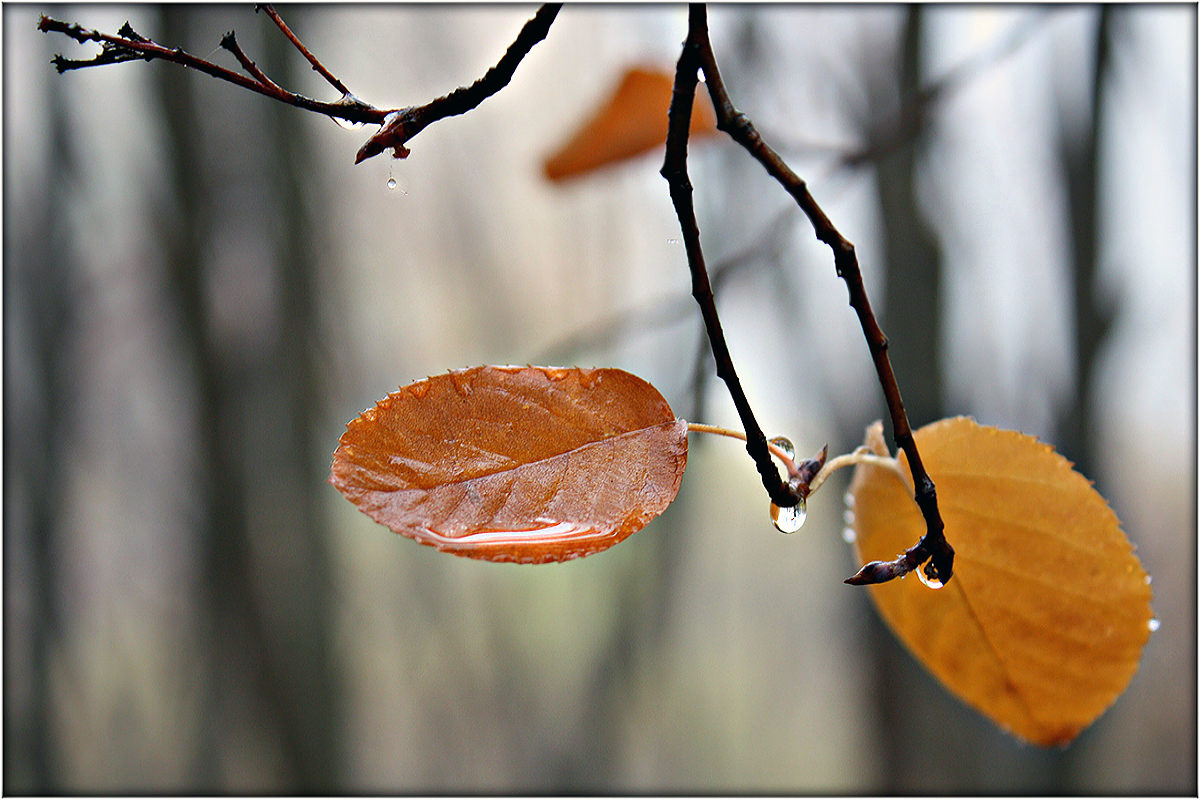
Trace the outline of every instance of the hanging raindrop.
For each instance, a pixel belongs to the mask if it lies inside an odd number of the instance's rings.
[[[842,530],[842,538],[847,544],[851,544],[855,543],[857,536],[856,530],[852,527],[848,526]]]
[[[1161,625],[1160,619],[1156,618],[1150,618],[1148,625],[1149,629],[1151,633],[1158,631]]]
[[[776,528],[782,533],[789,534],[796,532],[803,526],[806,518],[806,503],[802,498],[799,503],[793,506],[780,507],[771,502],[770,511],[772,520]]]
[[[398,181],[393,177],[389,176],[387,180],[386,185],[389,190],[395,190],[398,186]]]
[[[795,456],[795,449],[791,441],[785,437],[775,437],[768,442],[786,454],[788,458],[794,460]]]
[[[927,587],[931,589],[941,589],[944,585],[942,581],[927,576],[923,568],[924,567],[918,567],[915,572],[920,581]]]

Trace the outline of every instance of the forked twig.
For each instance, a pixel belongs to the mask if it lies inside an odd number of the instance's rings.
[[[853,244],[843,237],[811,195],[804,183],[763,140],[747,116],[735,109],[724,86],[709,39],[705,5],[689,5],[689,30],[676,71],[675,95],[672,99],[664,176],[668,179],[688,248],[696,296],[706,320],[719,375],[725,378],[747,431],[747,445],[774,503],[780,487],[768,479],[779,480],[759,429],[732,368],[703,265],[691,199],[691,187],[686,175],[687,116],[693,95],[697,81],[697,68],[702,70],[717,117],[717,127],[745,149],[789,192],[812,223],[817,238],[832,249],[837,274],[846,282],[850,302],[858,317],[888,406],[896,445],[906,453],[915,483],[915,498],[926,522],[926,532],[919,542],[893,562],[872,562],[846,581],[853,584],[876,583],[904,575],[926,562],[925,575],[944,584],[951,578],[954,552],[944,536],[944,527],[937,505],[935,487],[920,458],[887,353],[888,343],[870,307]]]
[[[700,237],[692,196],[692,187],[687,171],[687,147],[691,115],[700,64],[695,43],[690,33],[676,67],[672,98],[668,113],[668,131],[665,156],[661,174],[666,179],[679,222],[692,279],[692,294],[700,308],[716,363],[717,374],[726,384],[745,430],[747,450],[756,465],[765,489],[775,505],[787,508],[799,504],[804,497],[781,478],[771,458],[767,440],[752,411],[731,358],[717,311],[700,241]]]
[[[57,55],[53,62],[60,73],[68,70],[138,59],[166,61],[182,65],[273,99],[303,109],[353,122],[368,123],[381,123],[388,112],[368,105],[318,101],[281,88],[263,75],[256,67],[252,70],[246,65],[249,60],[244,54],[238,60],[254,77],[248,77],[193,55],[180,48],[169,48],[140,36],[126,22],[117,35],[108,34],[44,16],[39,19],[38,30],[62,33],[80,43],[95,42],[101,44],[102,52],[91,60],[70,60]],[[237,45],[230,33],[222,39],[222,46],[228,49]],[[230,51],[237,56],[239,49]]]
[[[430,124],[446,117],[462,114],[473,109],[508,84],[521,61],[536,44],[545,38],[562,4],[544,4],[524,26],[500,60],[481,77],[468,87],[461,87],[422,106],[401,109],[388,115],[381,130],[371,137],[356,154],[355,164],[374,156],[390,148],[398,159],[409,155],[405,143]]]
[[[324,66],[308,49],[289,28],[270,3],[256,6],[256,10],[262,10],[275,24],[283,34],[310,63],[313,70],[317,72],[338,91],[344,96],[351,95],[349,89],[338,79],[327,70]]]
[[[528,21],[498,63],[472,84],[422,105],[398,109],[379,109],[359,99],[309,51],[269,4],[260,7],[319,74],[343,95],[334,102],[319,101],[284,89],[267,77],[241,49],[233,32],[226,34],[220,42],[220,46],[232,53],[249,77],[188,53],[180,48],[166,47],[139,35],[126,22],[116,36],[41,15],[38,26],[40,31],[61,33],[80,43],[96,42],[101,45],[101,52],[91,59],[77,60],[57,56],[52,60],[59,72],[132,60],[162,60],[182,65],[292,106],[351,122],[381,124],[382,128],[368,139],[356,154],[355,164],[391,148],[396,157],[407,156],[406,142],[430,124],[447,117],[466,113],[508,84],[519,64],[536,43],[544,39],[562,4],[546,4]]]

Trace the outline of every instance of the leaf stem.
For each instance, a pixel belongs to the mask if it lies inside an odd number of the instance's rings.
[[[794,456],[775,444],[775,440],[766,442],[767,451],[782,462],[787,470],[788,477],[787,488],[797,493],[801,499],[807,498],[813,490],[811,483],[823,468],[828,450],[827,445],[816,455],[797,464],[794,460]],[[687,422],[689,432],[714,434],[736,439],[744,442],[748,439],[743,432],[722,427],[699,423]]]
[[[863,464],[874,466],[889,470],[904,484],[908,491],[912,492],[913,488],[909,479],[900,466],[898,460],[889,456],[883,456],[870,452],[866,446],[861,446],[853,452],[837,456],[826,463],[812,480],[809,486],[810,494],[815,492],[833,473],[843,468]]]
[[[744,432],[717,426],[700,423],[688,422],[688,428],[689,432],[705,433],[723,436],[746,442],[747,438]],[[771,454],[787,466],[790,473],[795,467],[792,457],[768,440],[767,447]]]

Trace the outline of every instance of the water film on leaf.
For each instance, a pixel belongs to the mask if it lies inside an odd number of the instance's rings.
[[[629,373],[615,369],[484,366],[449,372],[404,386],[349,423],[334,454],[330,482],[364,513],[397,533],[454,554],[495,561],[538,563],[567,560],[606,550],[642,528],[669,505],[678,493],[687,458],[687,422],[676,419],[669,405],[653,386]]]
[[[914,433],[922,458],[934,482],[947,538],[956,549],[954,579],[935,592],[915,580],[898,580],[869,589],[882,616],[917,659],[963,700],[1018,737],[1043,746],[1067,744],[1104,712],[1125,689],[1136,670],[1152,628],[1151,593],[1146,574],[1107,502],[1065,458],[1031,436],[981,425],[962,417],[936,422]],[[856,470],[848,497],[852,505],[853,540],[860,561],[891,560],[920,538],[926,526],[909,488],[891,470],[863,463]],[[876,454],[887,455],[880,422],[868,429],[867,444]],[[903,453],[899,465],[911,476]]]

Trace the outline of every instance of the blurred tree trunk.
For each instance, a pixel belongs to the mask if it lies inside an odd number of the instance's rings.
[[[915,123],[916,136],[885,150],[874,166],[887,261],[880,321],[891,343],[888,354],[902,391],[905,408],[914,429],[942,416],[939,306],[940,264],[938,247],[918,209],[916,194],[916,163],[923,132],[922,120]],[[942,691],[912,663],[912,659],[873,611],[866,611],[875,697],[900,699],[896,702],[879,702],[877,711],[883,757],[880,766],[884,792],[920,792],[936,774],[927,771],[936,765],[921,763],[928,752],[914,736],[921,721],[928,721],[926,710],[936,708],[940,713],[952,712]],[[920,42],[922,7],[907,5],[895,61],[880,63],[875,73],[865,76],[872,109],[893,115],[865,121],[871,145],[885,144],[877,137],[888,136],[901,112],[918,98],[922,56]],[[959,759],[948,758],[937,767],[952,787],[965,766]]]
[[[1077,129],[1065,118],[1060,118],[1058,146],[1066,192],[1072,250],[1071,259],[1074,320],[1075,379],[1072,390],[1057,419],[1057,449],[1073,462],[1081,473],[1090,477],[1103,489],[1103,476],[1098,473],[1097,445],[1094,440],[1095,400],[1091,393],[1097,358],[1110,330],[1116,311],[1116,302],[1102,300],[1098,292],[1099,253],[1098,196],[1102,118],[1112,43],[1112,6],[1101,5],[1095,9],[1098,18],[1095,33],[1088,114]],[[1054,777],[1058,786],[1079,785],[1081,776],[1071,774],[1083,764],[1078,748],[1067,750],[1057,762]]]
[[[884,792],[960,792],[970,785],[986,792],[1057,792],[1070,785],[1072,753],[1012,748],[1012,742],[930,679],[872,614],[868,638],[873,644],[877,697],[889,699],[879,704]],[[883,314],[885,332],[896,345],[889,350],[912,424],[916,427],[946,415],[941,406],[941,379],[938,341],[938,252],[917,213],[914,163],[915,143],[906,143],[879,162],[879,182],[888,256],[887,294]],[[1064,450],[1082,462],[1088,457],[1086,393],[1098,348],[1110,321],[1095,305],[1095,229],[1098,114],[1107,48],[1109,8],[1103,8],[1097,39],[1097,57],[1093,83],[1093,119],[1086,136],[1065,139],[1062,145],[1068,177],[1075,245],[1074,275],[1078,371],[1077,391],[1062,427]],[[920,6],[907,7],[900,60],[901,98],[912,98],[918,87]],[[952,739],[928,735],[940,729],[956,731]]]
[[[200,651],[205,657],[195,780],[198,791],[332,792],[341,779],[334,738],[339,728],[335,683],[330,660],[329,562],[315,498],[324,486],[310,438],[318,391],[311,343],[315,322],[311,225],[304,217],[299,172],[311,159],[298,132],[258,97],[243,115],[214,113],[213,101],[200,98],[194,73],[169,67],[156,72],[169,143],[169,193],[177,205],[163,232],[172,308],[177,310],[179,344],[195,378],[197,455]],[[264,341],[236,347],[223,340],[209,298],[221,296],[215,280],[244,280],[258,285],[262,275],[214,275],[210,258],[219,237],[235,237],[245,225],[260,227],[255,237],[274,238],[275,252],[269,259],[247,261],[246,270],[272,270],[268,306],[248,312],[268,329],[255,332]],[[218,160],[237,156],[205,148],[205,134],[228,136],[237,123],[248,137],[266,137],[266,143],[249,156],[267,162],[247,165],[247,175]],[[163,40],[183,43],[196,10],[170,6],[163,11]],[[229,217],[247,194],[255,199],[254,219]]]
[[[1097,357],[1112,324],[1115,309],[1113,303],[1103,301],[1098,295],[1098,249],[1097,208],[1098,169],[1102,129],[1102,116],[1112,34],[1112,6],[1100,5],[1096,11],[1098,15],[1088,117],[1076,130],[1066,118],[1060,121],[1058,146],[1066,184],[1072,249],[1075,365],[1074,391],[1061,411],[1058,422],[1058,449],[1074,462],[1083,474],[1096,476],[1093,434],[1093,400],[1090,393]]]
[[[917,134],[881,157],[876,164],[876,186],[878,191],[886,255],[885,285],[881,316],[884,329],[893,344],[887,352],[902,389],[904,403],[912,428],[917,428],[942,417],[942,371],[939,338],[941,326],[940,303],[941,268],[939,247],[919,209],[916,185],[916,163],[924,129],[922,120],[917,120]],[[920,34],[922,10],[919,5],[907,5],[898,66],[900,104],[916,101],[920,87]]]
[[[18,217],[5,208],[5,402],[4,434],[5,504],[5,644],[4,785],[8,793],[51,794],[61,790],[58,749],[53,722],[53,675],[62,627],[61,598],[57,590],[58,534],[62,527],[67,467],[65,446],[73,426],[74,392],[70,358],[77,332],[78,287],[69,221],[69,196],[77,159],[70,142],[68,117],[62,81],[44,81],[48,114],[45,194],[20,200],[36,203],[28,229],[14,229]],[[28,675],[30,686],[17,688],[9,683],[15,675]],[[29,618],[16,625],[14,606],[25,611]],[[24,354],[11,351],[14,339],[26,345]],[[28,640],[16,641],[14,629],[28,631]],[[27,562],[30,569],[24,576],[11,571]],[[15,604],[14,592],[29,595]],[[18,377],[13,371],[18,365],[26,371]],[[13,665],[15,660],[26,661],[19,669]],[[22,552],[17,558],[10,546]]]
[[[942,398],[941,307],[941,256],[937,240],[922,215],[917,197],[917,160],[926,127],[925,110],[916,103],[921,85],[921,32],[924,9],[916,4],[906,6],[896,63],[868,81],[873,108],[909,108],[918,116],[904,121],[898,130],[914,130],[915,135],[883,150],[876,167],[887,264],[881,323],[892,344],[888,353],[901,387],[905,408],[914,429],[946,416]],[[874,612],[864,611],[871,656],[882,753],[879,790],[886,793],[961,793],[969,786],[997,792],[1047,791],[1052,783],[1051,761],[1038,751],[1014,751],[1004,735],[951,694],[919,666]],[[952,738],[929,733],[942,730],[955,732]],[[899,86],[884,85],[894,73]],[[954,531],[946,531],[952,545]]]
[[[297,750],[302,762],[301,783],[304,790],[334,793],[343,783],[341,692],[334,659],[333,569],[330,550],[332,538],[319,501],[327,490],[328,464],[334,443],[314,440],[321,416],[322,378],[320,373],[321,323],[318,300],[318,257],[326,238],[307,198],[319,176],[317,155],[306,133],[314,125],[333,123],[276,103],[266,104],[269,140],[267,171],[276,178],[272,188],[280,216],[274,256],[281,297],[275,356],[270,359],[276,399],[267,402],[279,425],[270,470],[280,478],[272,504],[277,512],[272,536],[294,554],[272,578],[289,590],[282,618],[274,619],[287,650],[279,658],[288,668]],[[307,68],[289,44],[272,30],[267,37],[266,66],[285,85],[293,85]],[[298,8],[290,14],[294,25],[306,19]]]

